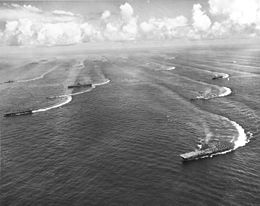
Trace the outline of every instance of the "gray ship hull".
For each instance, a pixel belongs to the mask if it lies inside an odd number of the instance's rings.
[[[195,160],[207,157],[210,157],[215,154],[227,151],[230,151],[234,149],[234,144],[229,142],[226,142],[222,143],[217,143],[211,144],[206,146],[207,148],[194,151],[182,154],[179,156],[181,157],[183,161],[188,161]]]
[[[24,111],[18,112],[8,113],[4,114],[4,117],[11,117],[16,116],[29,115],[33,114],[32,110],[26,110],[28,111]]]

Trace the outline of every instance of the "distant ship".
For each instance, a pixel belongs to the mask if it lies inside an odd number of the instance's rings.
[[[9,80],[5,82],[3,83],[14,83],[14,80]]]
[[[222,152],[229,151],[233,149],[234,149],[234,144],[229,142],[216,142],[218,143],[213,143],[206,145],[204,145],[201,149],[194,151],[186,153],[180,155],[183,160],[183,161],[187,161],[194,160],[206,157],[210,157],[214,154]]]
[[[198,96],[194,98],[189,99],[192,101],[199,100],[207,100],[212,98],[217,97],[217,95],[210,92],[213,91],[209,88],[204,91],[200,91],[199,93],[199,96]]]
[[[76,83],[78,84],[68,86],[69,89],[74,88],[88,87],[92,87],[92,84],[84,84]]]
[[[214,75],[216,76],[212,77],[212,80],[222,79],[223,77],[223,75]]]
[[[31,110],[25,110],[27,111],[22,111],[18,112],[8,113],[4,114],[4,117],[21,116],[22,115],[29,115],[33,114],[33,111]]]
[[[223,79],[227,79],[225,78],[229,79],[229,74],[221,73],[217,74],[215,74],[212,78],[212,80]]]

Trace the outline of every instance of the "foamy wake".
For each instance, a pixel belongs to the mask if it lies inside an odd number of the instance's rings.
[[[221,88],[225,91],[221,93],[217,96],[220,97],[224,97],[229,95],[233,92],[232,91],[231,89],[227,87],[225,87]]]
[[[53,68],[49,70],[37,77],[31,79],[21,80],[16,81],[16,82],[21,83],[22,83],[38,80],[44,78],[47,74],[55,70],[57,67],[53,67]]]
[[[70,95],[61,95],[63,96],[59,96],[67,99],[63,102],[53,106],[49,107],[36,110],[33,110],[32,113],[44,112],[52,109],[58,108],[67,104],[72,101],[72,96]]]
[[[49,70],[45,72],[39,76],[31,79],[21,80],[16,81],[16,82],[21,83],[22,83],[38,80],[44,78],[46,75],[53,71],[58,67],[56,66],[54,67]],[[84,67],[84,61],[81,61],[77,64],[75,66],[74,64],[75,68],[79,69],[83,69]]]
[[[229,95],[233,92],[232,91],[230,88],[226,87],[221,87],[220,89],[220,93],[218,94],[211,93],[207,94],[203,94],[199,96],[196,97],[196,99],[200,99],[207,100],[220,97],[224,97]]]
[[[97,86],[101,86],[109,83],[111,81],[108,79],[104,82],[93,84],[91,85],[95,88]]]
[[[68,94],[57,96],[54,98],[65,98],[65,101],[62,102],[56,105],[40,109],[34,110],[31,112],[34,113],[43,112],[53,109],[61,107],[71,102],[72,100],[72,96],[80,95],[81,94],[92,91],[92,89],[93,89],[97,86],[99,86],[107,84],[111,81],[109,79],[104,82],[95,84],[92,85],[92,88],[89,89],[81,92],[74,93]]]
[[[229,76],[230,78],[229,74],[223,73],[213,73],[215,78],[228,79],[229,81]]]
[[[174,70],[175,69],[174,65],[173,67],[170,67],[166,69],[167,71]]]
[[[231,122],[231,123],[236,129],[238,133],[238,135],[234,137],[232,141],[234,144],[234,145],[233,149],[228,150],[216,153],[211,155],[210,157],[214,157],[213,156],[225,154],[233,151],[240,147],[244,146],[249,142],[251,137],[252,137],[252,133],[249,132],[248,135],[249,133],[250,139],[245,132],[244,128],[240,125],[234,121],[229,120],[231,119],[225,118],[226,119]]]
[[[237,149],[238,148],[244,146],[249,142],[251,137],[252,137],[252,133],[248,132],[249,138],[245,132],[244,128],[240,125],[234,121],[231,120],[225,117],[224,117],[227,121],[231,122],[231,123],[236,129],[238,133],[236,137],[235,135],[232,141],[234,144],[234,148],[232,149],[221,152],[216,153],[209,156],[212,157],[218,155],[225,154]],[[218,97],[222,97],[230,95],[232,92],[232,90],[230,88],[224,87],[223,86],[224,92],[219,95]],[[201,146],[199,145],[198,145],[199,147]]]
[[[229,78],[229,74],[223,73],[223,77],[222,78],[224,79]]]
[[[84,64],[84,60],[82,60],[78,62],[79,63],[73,66],[77,69],[83,69],[85,67]]]
[[[243,127],[237,123],[233,121],[230,120],[233,126],[237,129],[238,133],[238,137],[235,139],[234,140],[234,149],[236,149],[240,147],[244,146],[249,142],[249,138],[247,138],[247,136]]]

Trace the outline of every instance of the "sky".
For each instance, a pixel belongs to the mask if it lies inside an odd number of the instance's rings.
[[[252,38],[256,38],[260,37],[260,0],[150,0],[88,0],[74,1],[64,0],[52,1],[48,0],[42,1],[38,0],[30,1],[4,1],[0,0],[0,45],[10,45],[14,46],[27,45],[33,46],[44,45],[66,45],[77,44],[87,42],[122,41],[149,41],[154,40],[158,41],[182,39],[200,40],[217,39]]]

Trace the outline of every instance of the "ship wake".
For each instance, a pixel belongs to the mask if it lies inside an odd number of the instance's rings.
[[[218,152],[214,154],[213,153],[210,157],[216,156],[217,155],[221,155],[229,153],[239,148],[244,146],[249,142],[252,135],[249,131],[249,133],[245,133],[245,131],[243,127],[236,122],[231,120],[227,118],[226,118],[227,120],[231,122],[231,123],[236,129],[238,134],[235,136],[234,137],[230,142],[234,144],[234,147],[224,151]]]
[[[83,94],[91,91],[98,86],[101,86],[109,83],[110,81],[109,79],[105,81],[100,83],[92,84],[92,87],[90,89],[79,92],[67,94],[62,95],[58,96],[55,96],[55,98],[66,99],[60,103],[49,107],[33,110],[32,113],[36,113],[43,112],[54,109],[59,108],[71,102],[73,98],[72,97],[74,96]]]
[[[194,100],[209,100],[215,98],[224,97],[228,96],[232,94],[232,90],[230,88],[226,87],[220,87],[218,91],[217,92],[213,92],[212,89],[209,88],[204,91],[205,92],[200,92],[201,94],[197,96]]]
[[[48,74],[52,72],[59,67],[57,66],[54,67],[40,75],[40,76],[34,78],[23,80],[18,80],[15,82],[20,83],[24,83],[38,80],[42,79]]]
[[[226,154],[246,145],[250,140],[252,136],[251,132],[246,133],[243,127],[236,122],[229,119],[225,117],[223,117],[226,121],[230,122],[232,126],[236,128],[236,134],[231,137],[233,138],[229,141],[225,140],[214,140],[214,136],[207,127],[204,128],[206,136],[204,140],[202,141],[204,144],[199,143],[198,146],[199,150],[195,150],[194,152],[189,152],[181,155],[181,156],[185,161],[188,160],[193,160],[206,158]]]

